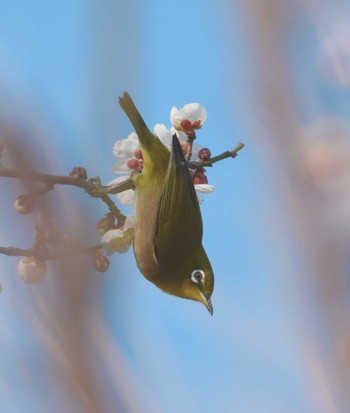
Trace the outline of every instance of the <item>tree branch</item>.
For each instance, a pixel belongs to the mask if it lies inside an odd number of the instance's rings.
[[[201,160],[197,162],[189,162],[188,165],[190,169],[199,169],[205,167],[210,167],[215,163],[228,158],[235,158],[238,154],[239,151],[244,148],[245,145],[243,143],[239,143],[233,150],[224,152],[221,154],[215,157],[205,160]]]
[[[26,249],[11,247],[0,247],[0,253],[9,256],[23,257],[24,256],[33,256],[39,259],[44,261],[66,257],[78,254],[85,254],[90,255],[94,254],[97,250],[102,249],[102,244],[96,244],[96,245],[89,247],[73,246],[69,246],[69,248],[53,251],[47,251],[43,252],[36,248],[32,248]]]
[[[19,179],[27,181],[40,182],[47,184],[45,188],[37,190],[39,193],[43,194],[48,191],[53,189],[54,185],[65,185],[78,187],[84,189],[90,196],[101,199],[108,207],[110,211],[117,219],[122,225],[126,218],[116,206],[114,202],[109,198],[108,194],[115,194],[123,192],[126,190],[135,188],[134,184],[131,178],[117,185],[107,186],[100,185],[94,180],[87,181],[73,176],[67,176],[51,175],[28,170],[9,168],[0,167],[0,177],[6,177]]]

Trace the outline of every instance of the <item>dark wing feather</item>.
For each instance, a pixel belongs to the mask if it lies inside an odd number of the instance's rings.
[[[179,260],[184,260],[196,247],[201,245],[202,239],[202,221],[200,209],[196,193],[190,173],[179,142],[177,136],[173,134],[172,145],[172,149],[163,191],[161,195],[155,240],[155,250],[158,263],[163,266],[170,266],[173,264],[179,264]]]

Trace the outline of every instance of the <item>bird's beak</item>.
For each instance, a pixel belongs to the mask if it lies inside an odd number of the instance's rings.
[[[203,293],[201,293],[202,301],[205,306],[211,315],[213,315],[213,306],[210,297],[206,295]]]

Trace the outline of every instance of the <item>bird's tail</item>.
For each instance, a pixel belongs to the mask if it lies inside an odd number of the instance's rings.
[[[160,143],[156,137],[149,129],[144,121],[142,117],[128,93],[124,92],[122,97],[119,98],[120,105],[128,117],[132,124],[139,139],[142,149],[147,151],[151,151],[153,145],[156,145]]]

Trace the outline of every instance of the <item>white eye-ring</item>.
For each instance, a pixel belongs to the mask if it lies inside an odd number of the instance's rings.
[[[196,269],[197,270],[192,271],[191,276],[191,280],[196,283],[200,283],[204,280],[205,276],[205,275],[204,271]]]

